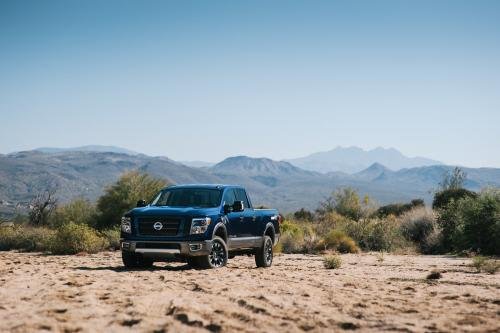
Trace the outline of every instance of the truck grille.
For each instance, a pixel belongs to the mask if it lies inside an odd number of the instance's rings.
[[[138,230],[140,235],[163,236],[177,236],[181,222],[181,219],[177,218],[159,217],[145,217],[143,218],[138,218]]]

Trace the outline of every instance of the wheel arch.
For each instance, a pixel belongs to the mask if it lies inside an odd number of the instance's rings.
[[[228,237],[227,234],[227,230],[225,224],[221,222],[218,222],[213,229],[212,238],[213,240],[213,237],[217,236],[223,239],[226,244],[227,244]]]
[[[266,236],[269,236],[274,244],[276,235],[275,232],[274,226],[272,223],[268,223],[265,228],[263,235],[263,239],[265,235]]]

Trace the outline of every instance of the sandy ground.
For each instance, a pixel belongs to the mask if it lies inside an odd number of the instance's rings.
[[[321,256],[279,255],[270,269],[256,269],[253,258],[238,257],[230,261],[228,267],[216,270],[197,271],[183,264],[155,264],[154,269],[129,271],[122,268],[120,254],[116,252],[79,256],[54,256],[0,251],[0,332],[54,331],[59,332],[119,332],[126,331],[153,332],[332,332],[348,330],[369,331],[433,332],[438,331],[455,332],[459,331],[500,332],[500,275],[479,274],[467,266],[471,259],[436,256],[407,256],[385,255],[382,262],[376,254],[342,255],[343,267],[334,271],[323,268]],[[444,276],[436,281],[425,280],[427,275],[433,269],[441,270]]]

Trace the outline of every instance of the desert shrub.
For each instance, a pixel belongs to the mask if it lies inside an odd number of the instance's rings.
[[[78,224],[71,222],[63,225],[56,232],[49,245],[50,251],[54,254],[74,254],[82,252],[91,253],[96,253],[107,248],[108,244],[105,238],[100,235],[96,230],[84,224]]]
[[[314,214],[310,211],[303,208],[302,208],[298,211],[297,211],[293,214],[294,218],[298,220],[311,221],[314,219]]]
[[[356,223],[352,220],[335,212],[331,212],[323,216],[316,220],[314,224],[313,224],[316,231],[319,235],[324,235],[333,229],[341,229],[345,224]]]
[[[489,274],[495,274],[500,268],[500,262],[499,262],[495,260],[489,260],[485,262],[482,268],[483,271]]]
[[[321,240],[318,245],[325,250],[334,250],[343,253],[357,253],[359,250],[354,240],[350,237],[346,235],[343,231],[339,230],[332,230],[326,234]]]
[[[463,198],[473,198],[477,197],[477,193],[468,190],[463,188],[454,188],[450,189],[447,189],[437,192],[434,197],[432,207],[434,209],[443,209],[450,204],[451,201],[457,201]]]
[[[352,221],[349,223],[342,226],[342,228],[346,234],[356,241],[359,246],[364,250],[375,251],[391,251],[400,248],[408,247],[408,243],[404,238],[401,232],[399,221],[394,216],[390,216],[384,219],[374,218],[362,219],[358,221]]]
[[[281,225],[282,239],[281,237],[282,251],[285,253],[313,253],[317,251],[318,245],[320,238],[314,228],[310,223],[299,223],[294,221],[286,220]]]
[[[319,207],[317,210],[318,215],[321,217],[333,212],[335,212],[341,215],[349,218],[353,220],[358,220],[364,216],[364,208],[369,204],[369,198],[366,196],[362,203],[357,191],[348,187],[339,189],[324,201],[320,203]]]
[[[321,238],[320,238],[315,230],[312,226],[308,225],[303,228],[303,232],[302,233],[303,235],[302,252],[309,253],[314,253],[318,251],[319,245]]]
[[[285,253],[298,253],[302,252],[304,245],[304,236],[301,234],[283,234],[280,242],[282,246],[282,252]]]
[[[409,240],[418,243],[419,245],[424,242],[427,238],[434,230],[437,226],[436,220],[434,214],[423,207],[419,207],[407,212],[401,216],[401,230],[404,237]]]
[[[44,251],[48,250],[48,245],[55,232],[52,230],[45,227],[16,226],[14,227],[0,228],[0,250],[6,251],[10,250],[33,251]]]
[[[487,257],[483,256],[475,256],[474,258],[473,256],[470,266],[475,268],[478,272],[486,272],[490,274],[495,274],[500,268],[500,262],[497,261],[493,259],[488,259]]]
[[[443,235],[441,229],[436,226],[432,232],[431,232],[418,244],[420,252],[426,254],[437,254],[446,252],[443,246]]]
[[[91,226],[95,226],[97,216],[96,207],[86,199],[81,198],[73,201],[63,206],[59,206],[55,211],[50,219],[50,225],[55,228],[59,227],[66,223],[73,222],[77,224],[85,224]]]
[[[491,189],[482,192],[478,195],[473,197],[466,197],[456,201],[452,200],[445,208],[439,211],[438,222],[442,229],[443,233],[443,245],[446,250],[457,251],[469,250],[484,254],[500,254],[500,191]]]
[[[425,205],[423,199],[415,199],[408,203],[401,203],[391,204],[379,207],[375,213],[375,216],[382,218],[390,215],[399,216],[415,208],[420,207],[424,207]]]
[[[340,256],[336,255],[328,255],[323,258],[323,263],[325,268],[330,269],[336,269],[340,268],[342,264],[342,260]]]
[[[119,227],[117,228],[107,229],[102,231],[101,233],[102,235],[106,240],[110,248],[114,250],[119,250],[120,248],[120,229]]]
[[[280,226],[280,230],[282,234],[287,234],[294,235],[298,234],[302,232],[302,228],[301,227],[297,222],[290,220],[284,220],[282,224]]]
[[[436,280],[442,278],[442,273],[440,271],[434,270],[433,269],[426,277],[426,279],[432,280]]]
[[[125,174],[114,184],[108,187],[105,191],[104,195],[98,199],[97,207],[99,211],[99,217],[97,221],[97,228],[104,229],[118,225],[123,214],[129,210],[136,206],[137,201],[144,199],[150,199],[160,190],[166,186],[165,180],[154,178],[148,175],[134,171]]]

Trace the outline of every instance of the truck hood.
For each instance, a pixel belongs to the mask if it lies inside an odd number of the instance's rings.
[[[220,212],[220,208],[203,208],[181,207],[170,207],[166,206],[162,207],[150,206],[145,206],[147,207],[134,208],[125,215],[142,216],[160,216],[164,215],[175,216],[209,216],[218,215]]]

